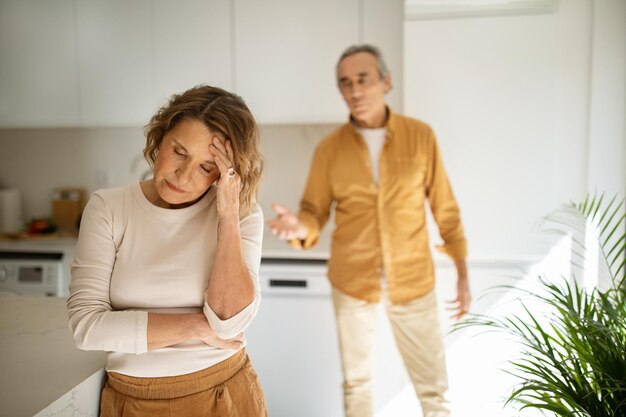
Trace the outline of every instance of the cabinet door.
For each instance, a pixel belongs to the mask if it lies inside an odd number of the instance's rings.
[[[198,84],[206,84],[230,90],[232,86],[230,19],[229,0],[187,0],[174,2],[170,0],[154,0],[154,37],[156,98],[161,105],[174,93],[179,93]]]
[[[348,46],[358,41],[359,1],[310,0],[238,0],[235,4],[235,60],[236,70],[235,89],[247,102],[261,123],[340,122],[347,120],[348,113],[336,85],[335,66],[340,53]]]
[[[387,104],[396,112],[402,112],[403,100],[403,34],[404,12],[404,0],[363,0],[363,42],[378,46],[392,76],[392,90],[386,95]]]
[[[137,0],[129,1],[117,0],[99,1],[77,0],[77,20],[78,58],[80,82],[80,101],[83,125],[88,126],[108,126],[145,125],[156,107],[155,100],[152,53],[152,2],[148,0]]]
[[[0,7],[0,127],[29,127],[75,125],[78,121],[77,71],[75,55],[74,20],[71,0],[10,1],[2,0]]]

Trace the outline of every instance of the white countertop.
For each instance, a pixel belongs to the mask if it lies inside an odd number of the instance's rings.
[[[33,239],[14,240],[6,239],[4,240],[0,239],[0,251],[12,251],[63,252],[68,257],[73,257],[74,250],[77,240],[76,238],[35,238]],[[290,247],[288,243],[280,240],[270,234],[266,234],[264,238],[262,254],[263,258],[300,259],[328,259],[329,253],[326,249],[327,245],[320,245],[315,247],[310,250],[298,250]],[[71,262],[71,259],[66,260]]]
[[[15,240],[7,239],[0,239],[0,251],[39,251],[43,252],[50,251],[73,252],[77,239],[75,238],[49,238],[16,239]]]
[[[9,297],[5,296],[0,299],[0,387],[0,417],[31,417],[50,405],[104,367],[105,361],[104,352],[87,352],[78,350],[75,346],[68,327],[68,322],[64,299],[43,297]]]

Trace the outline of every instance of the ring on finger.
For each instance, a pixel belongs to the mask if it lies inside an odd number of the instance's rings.
[[[231,168],[228,168],[227,174],[229,178],[230,178],[234,177],[236,173],[233,167],[229,167]]]

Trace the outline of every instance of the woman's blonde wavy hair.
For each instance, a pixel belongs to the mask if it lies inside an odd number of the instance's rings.
[[[202,122],[211,130],[230,140],[234,156],[233,166],[241,179],[242,188],[239,195],[240,205],[240,215],[244,216],[250,213],[256,200],[263,167],[263,158],[259,150],[259,133],[257,123],[242,98],[234,94],[216,87],[201,85],[192,88],[180,94],[173,95],[167,104],[160,108],[153,116],[144,129],[147,141],[143,152],[146,159],[153,169],[160,146],[166,133],[172,129],[183,120],[197,120]]]

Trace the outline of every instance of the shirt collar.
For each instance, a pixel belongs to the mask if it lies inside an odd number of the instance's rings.
[[[390,141],[393,137],[397,124],[397,117],[390,107],[386,105],[387,117],[384,127],[386,128],[386,139]],[[350,114],[348,123],[354,135],[360,135],[360,133],[353,117]]]

